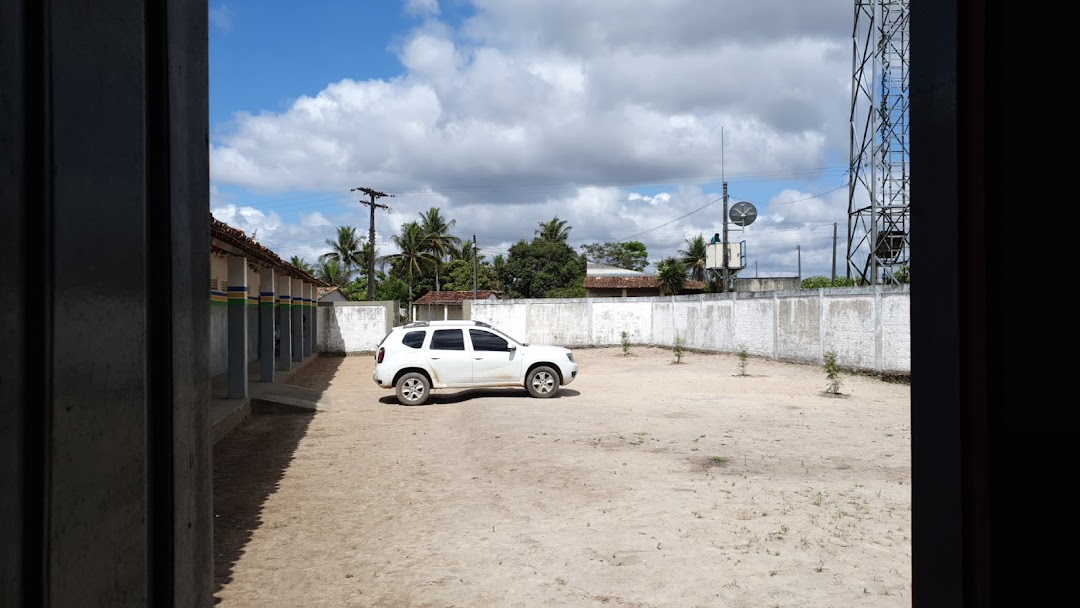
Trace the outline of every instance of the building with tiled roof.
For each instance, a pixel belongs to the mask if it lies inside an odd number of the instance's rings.
[[[418,321],[443,320],[464,320],[464,302],[476,299],[486,300],[498,298],[498,292],[490,290],[480,290],[476,292],[468,290],[466,291],[430,291],[413,302],[413,312],[412,319]]]
[[[648,273],[590,262],[587,265],[587,275],[584,281],[587,297],[633,297],[656,296],[662,295],[657,277]],[[705,292],[705,283],[699,281],[687,280],[680,294],[693,294]]]

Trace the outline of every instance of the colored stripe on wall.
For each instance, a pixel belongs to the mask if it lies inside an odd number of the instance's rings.
[[[224,303],[228,301],[228,293],[211,290],[210,293],[210,298],[212,302],[220,302]]]

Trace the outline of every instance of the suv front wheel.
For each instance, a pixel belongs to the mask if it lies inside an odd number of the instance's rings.
[[[557,372],[550,367],[544,366],[539,366],[529,371],[527,375],[525,385],[531,396],[538,398],[549,398],[557,393],[560,385],[560,380]]]
[[[430,383],[424,374],[417,372],[409,372],[401,376],[396,383],[396,395],[399,402],[404,405],[423,405],[428,399],[430,395]]]

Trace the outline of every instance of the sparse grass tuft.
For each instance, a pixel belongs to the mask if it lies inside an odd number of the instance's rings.
[[[675,356],[674,364],[681,364],[684,353],[683,341],[680,336],[676,334],[672,350]]]
[[[626,331],[621,331],[621,340],[622,350],[624,355],[630,355],[630,345],[629,333]]]
[[[840,376],[840,370],[836,361],[836,353],[831,351],[825,354],[825,359],[824,368],[828,381],[827,392],[834,395],[838,395],[842,380]]]
[[[740,345],[737,355],[739,359],[739,376],[747,376],[747,369],[749,354],[745,345]]]

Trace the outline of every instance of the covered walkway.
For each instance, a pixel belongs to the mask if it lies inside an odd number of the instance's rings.
[[[317,356],[315,341],[317,330],[316,306],[318,289],[330,285],[286,261],[239,230],[211,217],[210,322],[211,422],[215,444],[269,394],[283,395],[285,381]]]

